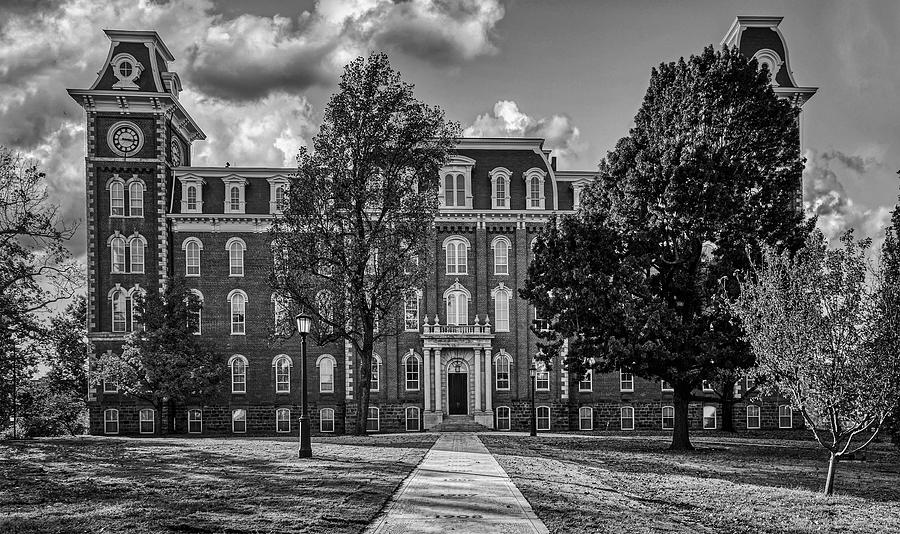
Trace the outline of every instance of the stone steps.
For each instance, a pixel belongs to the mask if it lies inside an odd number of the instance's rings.
[[[437,432],[479,432],[491,430],[488,428],[475,422],[473,417],[469,416],[445,416],[442,423],[430,430]]]

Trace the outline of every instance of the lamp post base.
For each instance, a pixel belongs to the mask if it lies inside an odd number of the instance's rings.
[[[299,418],[300,434],[300,441],[298,453],[298,458],[308,458],[312,457],[309,421],[305,414]]]

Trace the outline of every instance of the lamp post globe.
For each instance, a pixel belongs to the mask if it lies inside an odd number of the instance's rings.
[[[308,419],[307,386],[306,338],[311,329],[312,319],[309,315],[301,314],[296,315],[296,320],[297,330],[301,337],[301,360],[300,364],[301,374],[301,413],[299,419],[299,426],[300,430],[299,441],[299,450],[298,454],[300,458],[308,458],[312,457],[309,417]]]

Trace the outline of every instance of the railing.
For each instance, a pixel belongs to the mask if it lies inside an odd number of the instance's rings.
[[[436,315],[433,323],[429,323],[427,315],[423,321],[422,330],[422,334],[455,335],[491,335],[491,327],[488,316],[482,324],[476,315],[475,324],[461,325],[439,324],[439,319]]]

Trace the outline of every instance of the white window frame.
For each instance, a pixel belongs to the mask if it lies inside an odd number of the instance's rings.
[[[110,217],[126,217],[125,186],[125,182],[117,175],[115,175],[107,184],[107,189],[109,192],[109,200],[110,198],[109,211]]]
[[[127,274],[128,261],[127,252],[127,241],[123,235],[117,230],[107,239],[107,244],[110,249],[110,274]]]
[[[493,254],[493,274],[496,276],[509,276],[509,256],[512,246],[511,241],[505,236],[496,236],[491,243],[491,247]],[[501,250],[505,251],[501,255]]]
[[[511,431],[511,411],[509,407],[505,406],[498,406],[496,409],[497,425],[497,429],[501,431]],[[505,421],[505,429],[503,424],[500,422]],[[505,416],[500,415],[505,411]]]
[[[222,178],[225,190],[224,201],[224,213],[229,214],[241,214],[245,213],[246,203],[245,191],[246,191],[247,180],[237,175],[231,175],[226,177]],[[238,205],[236,209],[232,206],[231,191],[234,186],[238,189]]]
[[[111,307],[110,306],[111,316],[111,332],[116,333],[122,333],[127,332],[129,323],[128,318],[128,313],[130,306],[130,298],[127,291],[117,284],[110,292],[109,296]],[[117,320],[117,315],[121,315],[121,320]]]
[[[446,320],[446,324],[451,325],[464,325],[468,324],[468,306],[471,299],[471,293],[457,281],[449,288],[444,292],[443,296],[445,304]]]
[[[380,407],[370,406],[368,409],[366,424],[366,432],[380,432]],[[374,427],[376,428],[371,428],[369,423],[373,421],[375,422]],[[374,410],[375,418],[372,417],[373,411]]]
[[[316,363],[319,379],[319,393],[334,393],[335,389],[335,380],[336,360],[331,354],[324,354],[319,356]],[[330,376],[331,380],[330,383],[323,380],[327,375],[323,371],[325,364],[331,367]]]
[[[189,434],[201,434],[202,432],[203,421],[202,410],[200,409],[187,409],[188,431]],[[199,430],[192,430],[192,424],[199,424]],[[199,416],[195,418],[194,415]]]
[[[663,379],[660,383],[661,391],[664,392],[672,392],[675,390],[674,389],[671,384],[667,381]]]
[[[232,410],[231,418],[232,422],[232,433],[239,434],[245,434],[247,431],[248,424],[247,420],[248,416],[246,408],[236,408]],[[237,423],[243,422],[243,429],[238,431],[237,427]],[[239,413],[243,413],[243,418],[239,418],[237,417]]]
[[[136,232],[128,238],[128,266],[129,270],[128,272],[136,274],[144,274],[145,270],[145,253],[147,242],[145,238]],[[135,253],[139,250],[139,254]]]
[[[746,405],[746,423],[747,429],[761,429],[761,409],[759,405],[751,404]],[[751,419],[755,419],[755,425],[751,425]],[[755,410],[755,415],[751,415],[751,409]]]
[[[702,430],[714,430],[718,428],[717,410],[716,406],[708,405],[703,405],[702,410]],[[708,426],[707,423],[710,418],[707,414],[709,410],[711,410],[712,416],[712,426]]]
[[[382,364],[382,360],[377,354],[373,354],[372,359],[370,383],[370,392],[380,392]]]
[[[196,237],[188,237],[182,243],[182,249],[185,255],[185,277],[199,277],[201,274],[201,259],[203,247],[202,241]],[[190,249],[192,244],[196,247],[196,272],[192,272],[192,261]]]
[[[420,421],[421,413],[419,408],[415,406],[409,406],[404,409],[405,429],[406,432],[416,432],[420,431],[421,425]],[[415,427],[411,428],[409,422],[415,420]],[[412,410],[415,414],[415,417],[410,417],[410,413]]]
[[[536,407],[536,412],[535,417],[537,430],[542,431],[551,431],[551,416],[552,412],[550,407],[545,405],[541,405]],[[541,415],[542,411],[546,411],[546,418]],[[542,425],[542,420],[546,420],[546,425]]]
[[[228,365],[230,369],[231,381],[231,394],[247,394],[247,376],[248,362],[246,358],[238,353],[229,358]],[[235,369],[235,364],[241,364],[243,373],[237,373]],[[236,380],[237,377],[243,377],[240,381]],[[236,389],[235,385],[240,385],[240,387]]]
[[[420,325],[420,304],[422,293],[420,290],[416,290],[407,293],[404,298],[404,330],[408,332],[413,331],[418,332]]]
[[[139,411],[139,434],[155,434],[155,410],[148,408],[144,408]],[[144,424],[149,421],[150,425],[150,430],[145,432],[144,428]],[[149,412],[150,416],[150,419],[145,419],[145,414]]]
[[[491,291],[491,296],[494,301],[494,332],[510,332],[510,303],[512,299],[512,290],[505,286],[504,282],[500,282],[498,286]]]
[[[292,359],[287,354],[279,354],[273,358],[272,367],[274,371],[275,394],[289,394],[291,390]]]
[[[201,176],[189,175],[177,177],[182,187],[181,213],[203,213],[203,185],[205,185],[205,181]],[[193,208],[189,204],[189,197],[188,192],[190,187],[195,187],[196,195],[196,204]]]
[[[190,289],[190,292],[197,296],[200,303],[200,309],[196,312],[197,318],[197,329],[194,333],[194,335],[202,335],[202,320],[203,310],[204,296],[199,290],[195,289]]]
[[[579,430],[593,430],[593,408],[589,406],[581,406],[579,409]],[[583,424],[585,420],[589,421],[588,427]],[[587,410],[587,417],[585,417],[585,410]]]
[[[419,391],[421,383],[421,361],[418,355],[412,351],[406,355],[402,361],[403,366],[404,382],[406,391]],[[414,373],[410,373],[411,364],[414,365]],[[413,374],[414,378],[410,379]]]
[[[247,307],[248,301],[246,293],[244,291],[235,289],[228,294],[229,309],[230,315],[231,335],[246,335],[247,313]],[[235,299],[240,296],[242,299],[243,308],[239,314],[242,319],[239,321],[234,321],[238,310],[235,306]]]
[[[634,392],[634,377],[633,373],[627,372],[620,370],[620,392]],[[627,375],[628,379],[625,379]]]
[[[439,173],[440,180],[439,185],[439,205],[441,208],[462,209],[472,209],[472,205],[473,197],[472,192],[471,177],[472,169],[475,164],[475,160],[461,155],[453,155],[446,166],[442,167]],[[453,175],[453,180],[454,192],[452,204],[447,204],[446,199],[446,179],[448,175]],[[463,193],[464,201],[461,206],[458,202],[458,182],[457,175],[462,175],[464,184]]]
[[[526,210],[544,210],[546,205],[545,192],[545,180],[547,173],[541,169],[534,167],[527,170],[522,174],[525,182],[526,206]],[[539,196],[535,198],[532,194],[532,179],[537,179],[539,183]]]
[[[270,214],[282,214],[287,201],[288,181],[287,177],[280,175],[268,178],[267,178],[270,193],[269,210]],[[278,197],[278,189],[282,187],[282,206],[279,206]]]
[[[701,388],[704,393],[709,393],[714,392],[714,389],[710,381],[706,380],[702,380],[701,384]]]
[[[536,372],[534,380],[535,380],[535,391],[544,392],[549,392],[551,379],[550,372],[546,370],[542,370],[538,369]],[[541,386],[541,383],[546,383],[546,386]]]
[[[114,394],[118,393],[118,382],[114,380],[107,380],[103,379],[103,388],[102,392],[105,394]]]
[[[468,252],[471,247],[470,242],[464,237],[455,235],[446,238],[442,244],[445,254],[445,274],[450,275],[468,275]],[[451,257],[451,250],[453,254]]]
[[[320,423],[320,433],[335,433],[335,410],[332,408],[322,408],[319,413]],[[330,422],[331,427],[330,430],[326,430],[324,424],[326,421]],[[324,417],[327,413],[330,417]]]
[[[512,357],[503,351],[501,351],[494,360],[495,370],[495,391],[509,391],[511,386],[512,362]],[[500,370],[505,366],[505,372]],[[505,386],[500,384],[505,381]],[[501,378],[504,374],[506,378]]]
[[[635,417],[634,408],[631,406],[620,406],[620,430],[627,431],[631,431],[635,430]],[[626,427],[626,421],[630,422],[630,427]],[[626,417],[626,413],[630,414]]]
[[[778,406],[778,419],[779,429],[793,429],[793,410],[791,406],[787,404],[783,404]],[[783,407],[787,409],[787,416],[789,420],[789,425],[785,427],[782,423],[783,416],[782,411]]]
[[[661,407],[661,428],[664,430],[673,430],[675,421],[675,411],[674,406],[665,405]],[[666,426],[666,422],[667,418],[672,420],[671,426]],[[666,410],[671,410],[671,417],[666,416]]]
[[[291,412],[290,408],[286,408],[282,407],[276,409],[276,433],[291,433]],[[281,425],[282,421],[287,423],[287,428],[282,430]],[[281,417],[286,413],[286,417]]]
[[[493,209],[506,210],[510,210],[510,184],[513,173],[508,169],[504,167],[498,167],[490,171],[489,175],[491,180],[492,190],[491,205]],[[504,197],[500,197],[498,194],[501,182],[503,186]]]
[[[119,434],[119,410],[114,408],[111,408],[104,410],[104,434],[111,435],[115,435]],[[114,430],[110,430],[110,424],[114,425]],[[114,415],[114,418],[111,418],[110,415]]]
[[[127,182],[128,188],[128,217],[143,218],[144,216],[144,192],[146,191],[146,187],[143,181],[139,179],[132,179]]]
[[[583,379],[579,380],[578,387],[579,392],[593,392],[592,383],[592,379],[593,371],[594,370],[590,369],[585,372]],[[585,383],[587,386],[585,387]]]
[[[243,239],[236,237],[231,237],[226,243],[225,248],[228,258],[229,277],[244,277],[245,273],[245,261],[247,246]],[[239,254],[234,254],[235,251],[239,251]],[[236,264],[239,259],[239,265]]]

